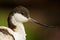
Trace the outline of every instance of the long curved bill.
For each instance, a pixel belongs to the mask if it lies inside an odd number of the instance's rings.
[[[39,22],[34,19],[30,18],[29,19],[30,21],[39,25],[46,27],[49,27],[52,28],[56,26],[50,26]]]

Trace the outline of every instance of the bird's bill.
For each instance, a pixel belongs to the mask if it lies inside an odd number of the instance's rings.
[[[39,25],[43,26],[48,27],[48,25],[41,23],[36,20],[32,18],[29,18],[29,22],[30,21]]]
[[[56,26],[50,26],[46,24],[38,22],[38,21],[32,18],[29,18],[29,22],[30,21],[39,25],[50,28],[56,28]]]

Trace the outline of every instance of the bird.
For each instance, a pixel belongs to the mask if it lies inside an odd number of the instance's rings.
[[[25,7],[20,5],[20,6],[15,7],[10,13],[9,12],[7,23],[8,21],[8,27],[2,26],[0,26],[0,40],[26,40],[26,37],[27,35],[25,31],[25,27],[24,27],[23,23],[26,22],[30,21],[39,25],[41,25],[47,27],[48,27],[48,25],[41,23],[31,17],[30,18],[29,10]]]
[[[28,9],[22,6],[19,6],[15,8],[9,13],[7,23],[8,21],[8,27],[2,26],[0,26],[0,40],[26,40],[26,36],[25,29],[23,23],[28,21],[28,15],[27,17]],[[26,16],[26,17],[25,18],[25,16]]]

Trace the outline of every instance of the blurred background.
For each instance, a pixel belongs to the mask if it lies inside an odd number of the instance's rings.
[[[55,28],[47,28],[43,26],[38,25],[31,22],[24,23],[27,35],[27,40],[60,40],[60,1],[58,0],[0,0],[0,26],[3,25],[4,26],[8,26],[7,19],[9,14],[12,10],[14,8],[19,5],[25,6],[27,9],[28,7],[28,9],[30,12],[31,17],[40,22],[44,23],[48,25],[53,25],[57,27]]]

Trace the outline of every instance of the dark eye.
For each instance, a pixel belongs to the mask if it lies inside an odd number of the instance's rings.
[[[23,15],[24,15],[24,13],[20,13]]]
[[[28,14],[26,13],[21,13],[22,15],[28,18]]]

